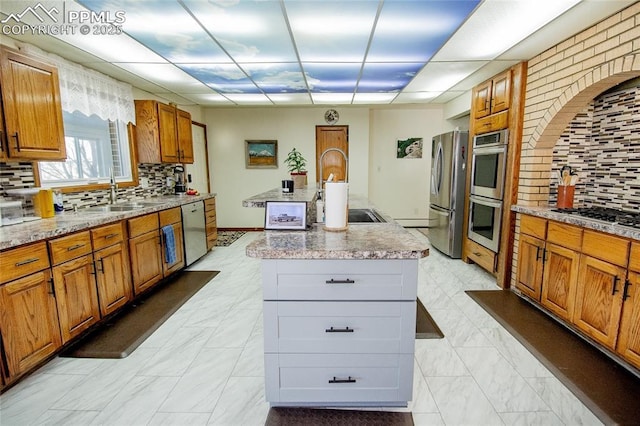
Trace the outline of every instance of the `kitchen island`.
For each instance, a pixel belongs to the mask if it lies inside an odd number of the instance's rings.
[[[428,246],[415,238],[401,226],[389,219],[387,223],[365,224],[350,224],[345,232],[326,232],[320,224],[315,224],[307,231],[269,231],[248,246],[246,252],[248,256],[262,259],[264,327],[265,397],[272,406],[405,406],[412,397],[417,284],[419,259],[428,255]]]

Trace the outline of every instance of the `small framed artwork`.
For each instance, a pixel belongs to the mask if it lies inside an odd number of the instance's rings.
[[[264,230],[306,230],[306,202],[271,201],[265,202],[265,221]]]
[[[397,140],[397,158],[422,158],[423,142],[423,138],[410,138],[403,140]]]
[[[245,154],[246,168],[278,168],[277,147],[277,140],[245,140]]]

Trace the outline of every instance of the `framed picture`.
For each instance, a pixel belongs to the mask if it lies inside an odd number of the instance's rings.
[[[403,140],[397,140],[397,158],[422,158],[423,142],[423,138],[410,138]]]
[[[271,201],[266,201],[265,206],[265,221],[264,230],[306,230],[306,202]]]
[[[278,168],[277,149],[277,140],[245,140],[245,152],[246,168]]]

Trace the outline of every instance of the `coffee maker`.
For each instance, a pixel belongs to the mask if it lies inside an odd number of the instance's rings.
[[[175,180],[174,190],[176,195],[183,195],[186,191],[186,187],[184,177],[184,167],[180,165],[174,167],[174,182]]]

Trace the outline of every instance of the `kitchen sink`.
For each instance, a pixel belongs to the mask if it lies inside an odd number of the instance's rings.
[[[90,207],[83,210],[93,212],[114,212],[131,211],[143,208],[144,206],[122,205],[103,205],[102,206],[98,206]]]
[[[386,221],[382,216],[372,209],[358,209],[354,208],[348,210],[348,223],[381,223]]]

